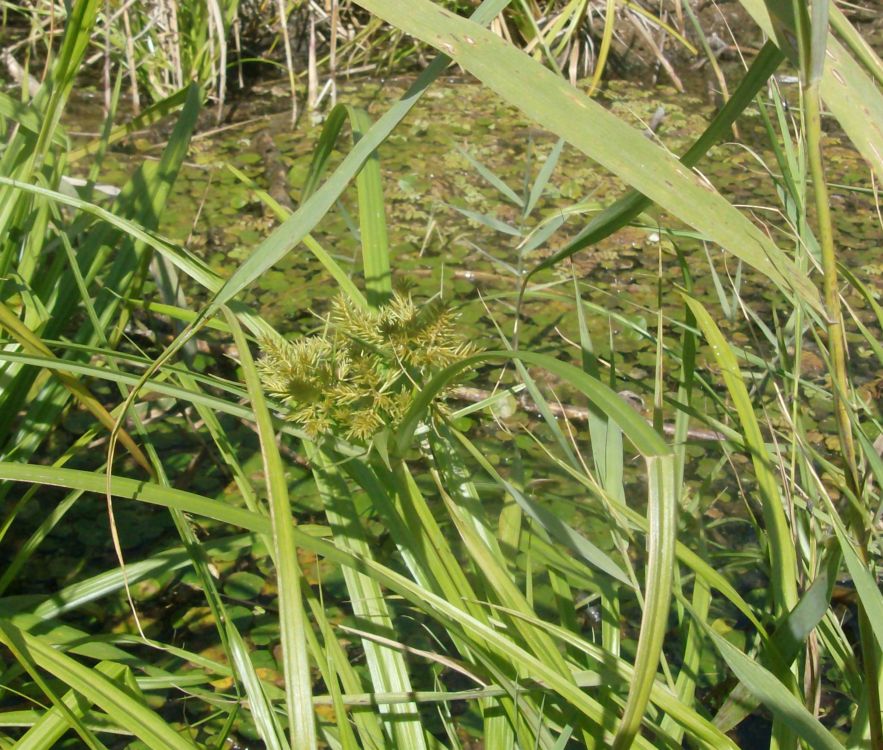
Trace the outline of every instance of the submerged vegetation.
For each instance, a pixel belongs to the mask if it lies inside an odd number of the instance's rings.
[[[741,0],[744,28],[724,47],[704,25],[698,5],[488,0],[480,3],[380,0],[352,2],[33,2],[5,6],[6,64],[17,82],[0,93],[0,504],[0,748],[544,748],[883,748],[883,598],[880,588],[883,324],[877,183],[883,176],[883,74],[874,6]],[[707,118],[658,112],[659,88],[629,101],[601,78],[629,23],[676,90],[682,84],[665,44],[705,59],[722,101]],[[340,100],[320,125],[239,121],[196,133],[205,106],[221,119],[247,44],[264,44],[261,60],[284,60],[285,88],[317,112],[323,74]],[[383,82],[373,100],[337,83],[346,68],[414,72],[414,80]],[[75,109],[92,96],[105,102],[98,133],[82,132]],[[745,68],[721,68],[723,47],[747,53]],[[236,136],[219,158],[206,144],[228,129]],[[453,61],[471,81],[446,76]]]

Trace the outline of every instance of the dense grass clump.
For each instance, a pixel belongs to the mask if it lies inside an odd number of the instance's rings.
[[[268,209],[281,223],[228,255],[229,275],[165,236],[182,166],[207,161],[192,139],[210,83],[219,97],[236,3],[185,4],[139,28],[145,8],[170,9],[173,3],[115,4],[81,0],[66,6],[61,39],[31,8],[50,50],[41,80],[20,76],[20,92],[0,94],[0,469],[0,750],[11,748],[372,748],[873,748],[883,747],[883,599],[879,585],[883,425],[875,374],[883,364],[883,312],[871,268],[846,268],[834,207],[848,198],[880,229],[874,185],[883,175],[883,63],[834,3],[743,3],[767,41],[734,80],[730,97],[680,157],[591,98],[615,33],[616,5],[608,2],[593,81],[576,84],[589,4],[484,2],[476,8],[421,0],[361,0],[352,15],[384,39],[414,39],[440,53],[377,119],[349,102],[331,108],[299,184],[268,190],[234,164],[224,165],[224,181],[249,191],[234,211]],[[400,126],[427,90],[442,85],[451,60],[559,141],[527,152],[520,191],[468,150],[458,150],[500,199],[479,209],[453,194],[444,205],[492,240],[463,254],[430,216],[420,246],[390,242],[394,201],[384,197],[383,151],[422,132]],[[159,103],[115,127],[124,78],[110,76],[114,40],[108,36],[106,118],[99,134],[77,141],[66,109],[100,35],[115,31],[131,46],[186,18],[168,81],[133,57],[122,63],[135,87]],[[734,127],[751,135],[773,205],[746,207],[714,187],[707,155]],[[614,175],[627,192],[568,201],[554,183],[566,144]],[[614,307],[579,260],[606,252],[620,230],[647,239],[620,269],[629,315]],[[112,146],[165,118],[175,121],[159,149],[114,190],[105,175]],[[297,298],[297,284],[316,284],[322,292],[280,324],[246,296],[253,284],[272,277],[274,295]],[[822,108],[862,160],[847,184],[833,181]],[[294,257],[311,264],[309,281],[270,276]],[[788,99],[775,75],[786,70],[799,80],[799,96]],[[429,283],[414,293],[395,292],[428,269]],[[414,190],[415,177],[396,175],[393,190]],[[479,275],[490,284],[479,293],[462,292]],[[680,35],[694,8],[679,2]],[[333,1],[323,7],[330,21],[344,7]],[[441,167],[422,161],[435,181]]]

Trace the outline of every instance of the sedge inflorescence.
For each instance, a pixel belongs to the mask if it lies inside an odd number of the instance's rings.
[[[385,427],[395,427],[407,412],[417,391],[438,371],[475,353],[477,347],[465,341],[456,328],[456,315],[439,300],[417,306],[409,295],[395,292],[388,304],[368,311],[342,296],[334,300],[324,333],[296,340],[268,339],[261,341],[262,354],[258,366],[265,389],[285,405],[287,419],[300,425],[311,438],[330,433],[365,442]]]

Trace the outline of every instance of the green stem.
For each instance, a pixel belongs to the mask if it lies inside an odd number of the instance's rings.
[[[855,450],[848,405],[846,399],[848,382],[844,325],[838,289],[838,275],[833,235],[833,228],[821,150],[820,98],[817,83],[810,83],[804,91],[808,158],[814,189],[819,240],[821,248],[825,305],[828,317],[827,329],[833,391],[834,406],[847,479],[854,490],[859,486]]]
[[[804,107],[808,157],[816,204],[818,233],[821,249],[825,306],[828,317],[827,327],[834,409],[837,423],[847,485],[856,498],[861,496],[856,454],[847,399],[848,375],[847,371],[845,333],[838,289],[838,275],[831,214],[821,150],[821,126],[819,80],[811,80],[804,89]],[[868,696],[868,710],[872,747],[883,747],[883,733],[879,686],[879,656],[873,631],[864,608],[859,601],[859,618],[863,668]],[[852,530],[858,541],[858,548],[865,563],[870,565],[865,517],[855,508],[850,514]]]

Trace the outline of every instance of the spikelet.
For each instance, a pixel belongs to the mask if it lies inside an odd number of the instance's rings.
[[[299,424],[310,437],[333,433],[365,444],[384,427],[396,427],[411,405],[416,390],[439,370],[476,352],[476,347],[462,339],[456,329],[456,315],[437,301],[417,307],[409,294],[395,293],[388,304],[376,310],[367,311],[342,296],[334,300],[326,329],[322,334],[291,342],[276,338],[261,340],[262,355],[257,364],[265,389],[286,406],[286,419]]]

